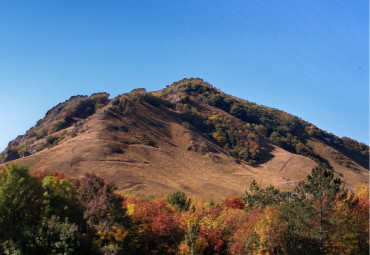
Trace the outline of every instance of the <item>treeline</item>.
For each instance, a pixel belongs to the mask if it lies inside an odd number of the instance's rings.
[[[10,164],[0,170],[0,253],[11,254],[211,254],[368,254],[369,234],[369,186],[357,186],[352,194],[342,187],[340,179],[334,179],[333,171],[321,165],[314,168],[306,180],[299,183],[293,192],[280,191],[272,186],[262,188],[254,181],[244,195],[233,195],[220,202],[204,202],[195,198],[188,198],[185,193],[178,191],[165,197],[142,197],[117,194],[115,184],[105,182],[102,178],[89,174],[77,179],[70,179],[59,173],[46,171],[40,171],[30,174],[26,167]]]

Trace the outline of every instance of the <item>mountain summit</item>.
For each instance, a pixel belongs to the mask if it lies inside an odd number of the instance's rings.
[[[45,117],[23,135],[10,142],[7,148],[0,155],[2,163],[13,162],[28,166],[32,170],[43,170],[58,171],[74,177],[90,172],[97,174],[108,180],[113,180],[122,192],[131,192],[139,194],[165,194],[178,190],[207,199],[223,198],[231,193],[240,193],[246,190],[253,179],[263,186],[272,185],[282,189],[292,189],[298,181],[305,179],[315,164],[323,163],[334,170],[348,188],[360,183],[368,183],[369,167],[369,146],[346,137],[339,138],[297,117],[279,110],[260,105],[225,94],[200,78],[185,78],[161,90],[147,93],[145,89],[137,89],[111,99],[107,93],[96,93],[90,96],[75,96],[49,110]]]

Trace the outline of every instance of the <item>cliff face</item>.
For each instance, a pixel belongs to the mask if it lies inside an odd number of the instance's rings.
[[[320,129],[296,117],[278,110],[254,104],[225,94],[199,79],[184,79],[160,91],[148,93],[142,88],[112,99],[105,93],[97,93],[89,97],[83,96],[74,97],[50,110],[42,121],[41,120],[25,134],[10,142],[3,154],[2,162],[12,161],[29,166],[30,170],[44,170],[59,171],[71,176],[79,176],[91,171],[109,180],[113,180],[123,192],[163,194],[179,190],[208,199],[222,198],[232,193],[240,193],[245,191],[254,178],[263,186],[271,184],[283,189],[292,189],[299,180],[305,179],[315,164],[322,162],[335,169],[336,174],[350,187],[368,181],[368,146],[356,142],[347,138],[339,138]]]

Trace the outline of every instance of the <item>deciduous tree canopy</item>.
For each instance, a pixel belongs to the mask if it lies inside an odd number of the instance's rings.
[[[7,254],[245,254],[368,254],[369,234],[369,200],[368,187],[357,187],[352,194],[342,187],[339,179],[334,179],[333,171],[322,165],[315,166],[306,180],[299,183],[294,192],[283,192],[271,186],[263,188],[254,181],[244,195],[231,195],[223,201],[205,203],[195,198],[189,199],[184,192],[178,191],[166,197],[148,198],[132,196],[123,196],[115,193],[115,185],[93,174],[88,174],[80,178],[71,180],[60,174],[46,171],[29,174],[28,168],[11,164],[0,170],[0,252]]]

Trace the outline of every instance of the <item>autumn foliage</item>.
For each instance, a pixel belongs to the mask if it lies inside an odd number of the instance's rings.
[[[340,180],[333,177],[333,171],[322,165],[315,167],[307,180],[299,183],[294,192],[283,192],[271,186],[262,189],[254,181],[249,190],[242,195],[231,195],[222,201],[206,203],[195,198],[188,198],[185,193],[178,191],[165,197],[141,197],[130,195],[124,196],[116,193],[116,186],[93,174],[88,174],[78,179],[70,179],[56,172],[42,171],[29,174],[27,168],[11,164],[0,170],[0,252],[6,254],[195,254],[367,254],[369,242],[369,188],[365,186],[357,186],[352,194],[342,187]]]

